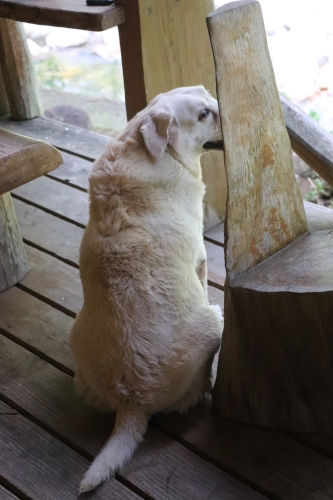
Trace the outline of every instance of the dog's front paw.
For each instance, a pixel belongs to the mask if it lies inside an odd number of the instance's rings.
[[[211,305],[209,306],[211,309],[216,315],[221,322],[223,321],[223,314],[219,305],[215,304],[217,305]]]

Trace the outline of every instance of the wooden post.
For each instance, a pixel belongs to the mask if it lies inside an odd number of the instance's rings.
[[[125,7],[126,22],[119,27],[123,66],[127,112],[129,120],[158,94],[176,87],[203,84],[215,97],[216,91],[213,60],[205,20],[206,16],[214,10],[214,0],[208,0],[132,0],[119,0]],[[223,220],[225,212],[226,194],[226,184],[221,152],[209,152],[202,157],[203,179],[207,187],[205,202],[206,215],[205,228],[213,227]]]
[[[3,77],[13,119],[18,120],[30,119],[42,114],[42,109],[38,93],[35,74],[22,23],[0,18],[0,54]]]
[[[332,231],[320,231],[309,234],[301,196],[294,175],[290,143],[283,119],[279,97],[268,51],[264,26],[259,1],[245,0],[223,6],[207,18],[215,60],[217,84],[225,151],[225,162],[228,188],[226,244],[225,325],[219,359],[217,379],[213,395],[216,407],[222,415],[249,423],[295,431],[319,432],[333,435],[333,256]]]
[[[14,285],[23,278],[25,274],[29,271],[29,266],[24,246],[18,225],[10,194],[6,193],[0,197],[0,292]]]

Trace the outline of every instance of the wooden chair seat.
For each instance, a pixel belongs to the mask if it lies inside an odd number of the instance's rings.
[[[0,128],[0,195],[8,192],[30,181],[55,169],[63,162],[60,152],[50,144],[11,132],[7,130]]]
[[[217,84],[225,151],[225,164],[228,187],[228,195],[225,244],[226,249],[225,322],[214,394],[215,405],[222,415],[249,423],[295,431],[333,434],[333,234],[332,230],[309,232],[301,196],[294,176],[291,147],[283,119],[279,96],[268,51],[265,31],[259,2],[252,0],[242,0],[221,7],[207,19],[215,60]]]
[[[4,0],[0,2],[0,17],[25,22],[36,24],[66,27],[92,31],[102,31],[117,26],[125,21],[124,8],[113,4],[108,6],[87,6],[85,0],[56,0],[56,2],[50,2],[50,0]]]

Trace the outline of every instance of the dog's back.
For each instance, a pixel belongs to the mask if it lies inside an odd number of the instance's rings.
[[[168,94],[162,95],[130,122],[124,134],[117,140],[112,140],[94,166],[90,178],[90,219],[81,244],[80,266],[84,295],[84,305],[76,320],[71,333],[71,345],[77,365],[76,378],[77,388],[90,403],[101,409],[117,412],[117,423],[109,442],[89,470],[82,484],[82,492],[90,489],[109,476],[130,457],[136,444],[142,437],[151,414],[170,408],[182,410],[195,403],[209,385],[209,374],[212,357],[218,348],[221,335],[219,321],[208,305],[206,290],[206,277],[199,278],[198,270],[206,258],[202,238],[202,204],[204,192],[199,161],[202,145],[216,136],[220,130],[216,121],[217,103],[200,88],[186,89],[170,92],[170,109],[166,106]],[[214,118],[210,123],[197,125],[199,110],[213,107]],[[177,109],[182,102],[182,109],[178,112],[171,107],[173,102]],[[121,441],[125,447],[119,449]]]

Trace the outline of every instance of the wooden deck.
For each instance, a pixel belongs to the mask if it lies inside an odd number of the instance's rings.
[[[40,118],[23,122],[10,122],[3,118],[1,125],[36,138],[46,140],[63,150],[64,165],[50,174],[13,191],[14,204],[32,270],[19,284],[0,294],[0,500],[68,500],[77,498],[78,484],[89,464],[112,430],[113,417],[95,412],[76,397],[73,387],[74,364],[68,344],[68,334],[73,320],[82,303],[82,294],[78,268],[78,250],[87,216],[87,174],[94,159],[108,139],[102,136]],[[252,427],[218,417],[208,399],[186,415],[158,415],[152,419],[144,441],[128,465],[122,468],[116,478],[84,498],[105,499],[244,500],[269,498],[276,500],[333,499],[333,439],[314,435],[292,435],[274,430]],[[223,230],[219,227],[208,232],[205,237],[209,259],[209,291],[211,302],[223,305]]]

